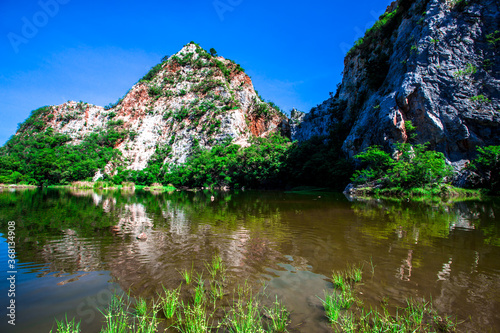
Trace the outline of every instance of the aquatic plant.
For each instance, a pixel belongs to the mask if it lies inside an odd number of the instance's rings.
[[[373,260],[373,259],[370,255],[370,265],[372,276],[373,278],[375,271],[375,269],[376,265],[374,265]]]
[[[346,271],[346,275],[352,282],[356,283],[361,281],[362,279],[362,267],[358,267],[355,265],[349,265]]]
[[[387,300],[382,303],[382,310],[370,308],[369,312],[361,306],[361,302],[354,296],[353,289],[354,285],[362,280],[362,267],[355,265],[348,265],[345,271],[332,271],[332,282],[337,290],[330,293],[325,290],[325,295],[324,300],[320,298],[323,304],[326,316],[329,320],[334,328],[339,329],[343,332],[392,332],[396,333],[411,332],[428,332],[432,331],[449,332],[454,332],[458,324],[447,316],[441,317],[433,308],[431,303],[424,300],[418,301],[411,299],[407,299],[405,308],[397,308],[395,316],[390,314],[387,308]],[[375,266],[370,258],[371,269],[373,275]],[[354,303],[358,304],[355,309],[350,310]],[[352,286],[348,281],[352,282]]]
[[[146,313],[139,315],[135,318],[134,325],[132,331],[138,333],[155,333],[158,324],[157,311],[157,306],[153,304],[153,307],[150,313]]]
[[[224,269],[224,265],[222,261],[222,259],[219,255],[215,255],[212,259],[211,263],[205,263],[205,265],[208,271],[212,278],[213,279],[215,279],[217,272],[221,271]]]
[[[224,295],[224,288],[222,283],[218,281],[213,281],[215,280],[211,281],[210,282],[210,293],[212,297],[213,302],[215,308],[215,303],[217,300],[218,299],[222,299]]]
[[[344,280],[344,276],[343,272],[337,271],[333,271],[332,274],[332,280],[334,287],[340,289],[344,289],[346,284],[346,283]]]
[[[76,322],[74,317],[72,320],[68,320],[67,316],[65,316],[65,319],[60,321],[56,320],[57,331],[55,332],[60,333],[79,333],[80,331],[80,322]],[[52,330],[49,332],[52,333]]]
[[[183,306],[183,315],[178,313],[178,320],[179,324],[175,327],[182,333],[204,333],[208,331],[210,327],[208,317],[205,308],[200,304],[195,305],[189,305]]]
[[[137,299],[135,308],[137,316],[145,316],[147,313],[148,308],[147,307],[147,303],[145,299],[140,297],[140,298]]]
[[[102,328],[101,333],[121,333],[128,332],[129,328],[129,319],[128,307],[125,306],[124,300],[122,296],[113,295],[110,302],[108,306],[102,313],[104,315],[105,319],[104,327]]]
[[[195,288],[194,303],[196,305],[200,305],[205,302],[206,298],[204,282],[201,275],[199,276],[198,277],[198,283]]]
[[[266,307],[264,310],[266,317],[270,319],[270,323],[267,331],[276,332],[285,332],[288,324],[290,314],[286,308],[278,299],[276,295],[275,301],[272,306],[269,308]]]
[[[430,302],[421,301],[417,301],[413,299],[408,299],[406,308],[397,308],[395,316],[390,314],[385,305],[383,305],[381,310],[370,308],[369,312],[365,308],[360,308],[355,311],[338,314],[335,321],[331,321],[333,326],[340,329],[343,332],[392,332],[396,333],[415,332],[455,332],[458,324],[447,316],[443,317],[438,315]],[[341,311],[335,308],[335,311],[339,312]],[[327,317],[330,318],[327,312]]]
[[[183,278],[187,285],[189,285],[191,283],[193,274],[193,265],[190,270],[185,269],[181,271],[177,270]]]
[[[180,286],[176,289],[170,290],[162,286],[162,287],[164,291],[164,295],[160,295],[160,305],[166,318],[168,319],[173,318],[178,307],[180,303],[179,304],[180,290]]]
[[[226,326],[230,332],[234,333],[255,332],[264,332],[261,315],[260,314],[258,301],[254,298],[250,298],[250,299],[246,301],[242,299],[238,300],[233,308],[226,317]]]
[[[339,303],[338,302],[338,298],[337,294],[333,293],[329,293],[325,292],[325,298],[324,300],[320,298],[323,304],[327,318],[329,319],[331,323],[333,323],[337,322],[339,317],[341,308]]]
[[[101,333],[123,333],[127,332],[146,333],[152,333],[156,332],[158,321],[157,315],[158,309],[158,305],[153,303],[152,309],[150,309],[145,299],[141,298],[137,299],[135,306],[135,312],[131,312],[132,302],[130,298],[128,297],[113,295],[113,296],[107,308],[102,312],[105,318],[105,322],[103,328],[101,329]]]
[[[211,293],[214,300],[214,313],[208,312],[207,293],[202,275],[198,274],[195,285],[188,291],[194,293],[190,303],[181,302],[181,285],[176,289],[170,290],[162,286],[164,292],[159,294],[159,302],[149,301],[139,297],[134,301],[128,296],[113,296],[107,309],[102,312],[105,318],[101,333],[121,333],[130,332],[151,333],[156,332],[159,323],[158,314],[162,310],[166,318],[171,319],[170,325],[182,333],[196,333],[207,332],[213,329],[220,329],[225,332],[237,333],[250,332],[286,332],[290,319],[290,313],[276,296],[270,307],[262,305],[261,293],[254,295],[251,287],[246,281],[233,290],[233,303],[224,303],[222,310],[225,315],[223,319],[214,319],[216,300],[223,299],[222,282],[216,279],[209,280]],[[325,310],[325,314],[335,331],[350,332],[392,332],[396,333],[411,332],[455,332],[458,324],[451,317],[439,315],[430,302],[408,299],[405,307],[388,311],[388,299],[382,302],[380,309],[375,308],[365,309],[360,301],[355,297],[354,290],[356,283],[361,281],[362,268],[357,265],[348,265],[346,270],[332,272],[332,282],[336,277],[340,282],[336,289],[324,292],[324,299],[320,299]],[[75,323],[75,319],[69,321],[66,317],[65,321],[57,322],[57,332],[68,333],[80,332],[79,323]],[[372,261],[372,271],[374,271],[374,266]],[[212,263],[211,267],[217,266]]]
[[[356,327],[354,314],[350,312],[342,315],[339,322],[343,332],[347,333],[351,333],[356,332]]]

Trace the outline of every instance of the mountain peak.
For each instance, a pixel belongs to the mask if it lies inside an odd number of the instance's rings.
[[[68,135],[73,143],[79,143],[93,133],[112,138],[111,145],[121,152],[121,157],[109,162],[103,172],[112,175],[119,169],[141,170],[147,167],[151,159],[163,161],[164,164],[173,165],[184,163],[194,148],[210,148],[220,142],[228,140],[243,146],[249,146],[252,137],[260,137],[286,129],[286,118],[274,104],[265,103],[255,91],[251,80],[240,66],[229,60],[210,54],[198,45],[192,42],[185,46],[178,52],[155,66],[128,91],[126,95],[115,103],[104,108],[81,102],[70,102],[57,106],[47,107],[44,111],[32,116],[38,119],[39,130],[50,127],[56,132]],[[20,128],[20,132],[27,132],[29,128],[25,126]]]

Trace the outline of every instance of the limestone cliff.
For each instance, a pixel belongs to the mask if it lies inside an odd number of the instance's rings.
[[[185,162],[195,145],[208,148],[228,138],[238,145],[247,146],[251,138],[266,136],[274,132],[287,130],[286,117],[278,110],[263,102],[255,91],[251,80],[240,66],[229,60],[211,55],[194,43],[190,43],[173,56],[166,58],[130,89],[128,93],[116,103],[105,108],[81,102],[68,102],[61,105],[49,107],[39,117],[45,128],[52,127],[56,133],[68,134],[73,140],[68,144],[76,144],[92,133],[107,131],[118,133],[120,138],[115,146],[121,153],[121,159],[110,161],[104,170],[100,170],[94,178],[99,178],[102,173],[113,174],[118,167],[135,170],[143,170],[153,155],[160,156],[166,164],[179,164]],[[27,129],[22,126],[17,134]]]
[[[444,153],[447,159],[459,168],[473,156],[477,146],[500,144],[500,22],[499,18],[500,4],[498,0],[401,0],[391,4],[386,12],[346,56],[343,79],[336,94],[311,111],[294,133],[294,138],[301,140],[339,128],[349,127],[342,148],[345,154],[351,157],[371,145],[380,145],[390,150],[395,142],[403,142],[410,139],[404,122],[411,121],[416,128],[416,143],[430,142],[430,147]]]

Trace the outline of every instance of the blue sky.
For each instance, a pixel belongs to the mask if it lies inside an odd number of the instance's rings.
[[[60,104],[68,100],[83,101],[102,106],[115,101],[122,96],[153,66],[165,55],[172,55],[190,41],[195,41],[206,49],[215,48],[219,54],[240,64],[252,78],[255,87],[263,98],[274,102],[287,112],[293,107],[305,111],[325,100],[340,81],[343,68],[343,58],[348,49],[384,11],[391,1],[381,0],[334,1],[330,0],[316,1],[210,0],[158,1],[100,0],[0,0],[0,145],[4,144],[33,110],[41,106]]]

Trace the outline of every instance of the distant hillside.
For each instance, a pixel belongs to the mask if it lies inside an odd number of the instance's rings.
[[[125,96],[114,104],[102,107],[82,102],[68,102],[61,105],[44,107],[37,110],[20,126],[17,132],[1,150],[4,175],[17,168],[16,163],[29,163],[36,140],[41,141],[38,148],[51,147],[47,137],[57,138],[54,148],[62,144],[74,147],[74,154],[88,154],[89,147],[99,155],[88,161],[80,155],[73,163],[83,163],[85,179],[92,171],[94,180],[102,178],[104,174],[111,176],[122,170],[143,170],[153,163],[168,166],[175,166],[185,162],[195,149],[210,148],[227,140],[244,147],[249,146],[252,138],[268,136],[273,133],[289,133],[287,117],[273,104],[264,102],[255,91],[250,78],[238,64],[219,56],[210,54],[192,41],[171,57],[166,57],[129,90]],[[14,155],[23,157],[24,161],[9,161]],[[60,178],[75,180],[75,176]],[[35,139],[45,132],[44,138]],[[24,141],[25,149],[21,148]]]

